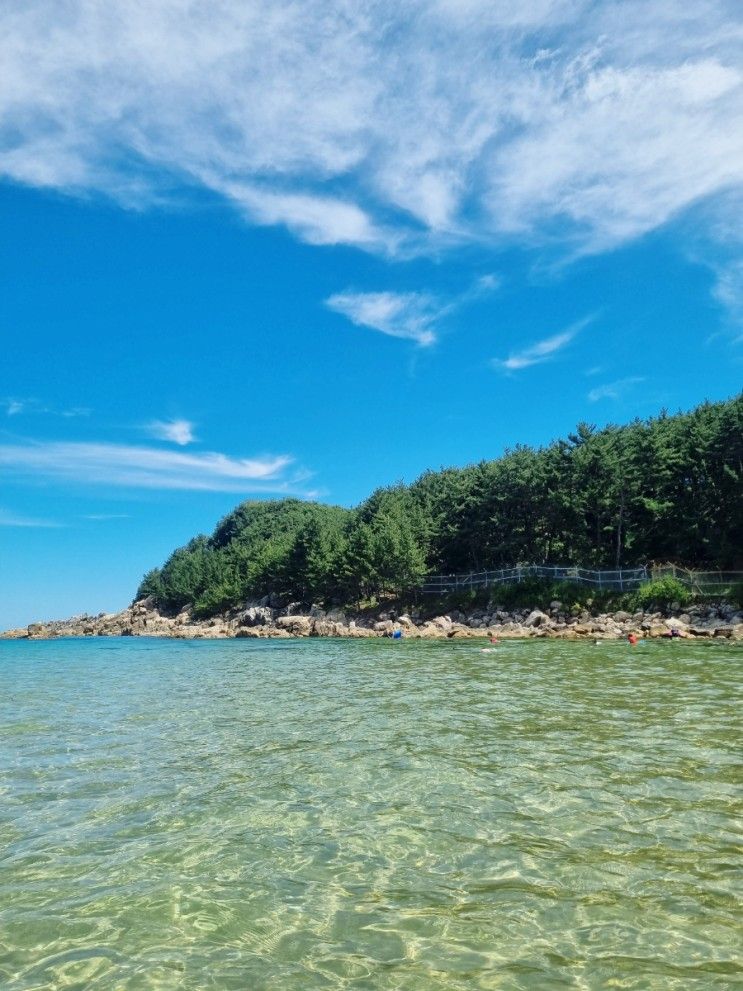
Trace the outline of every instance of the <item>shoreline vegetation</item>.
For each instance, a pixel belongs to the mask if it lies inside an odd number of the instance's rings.
[[[686,588],[668,577],[625,594],[588,589],[568,582],[533,580],[436,599],[419,593],[427,576],[485,571],[528,561],[541,564],[578,562],[589,569],[628,568],[659,560],[682,562],[691,569],[743,570],[743,394],[724,402],[706,403],[689,412],[599,429],[583,422],[567,438],[538,449],[518,446],[494,461],[424,473],[416,482],[380,488],[354,509],[292,499],[243,502],[219,522],[211,536],[199,535],[143,577],[131,606],[119,613],[35,624],[0,636],[37,639],[58,636],[131,635],[189,637],[319,636],[378,637],[398,630],[409,637],[522,636],[582,637],[663,636],[673,627],[685,636],[742,639],[743,584],[731,585],[723,602],[695,601]]]
[[[163,615],[176,614],[186,606],[199,621],[215,617],[268,597],[273,607],[296,603],[358,611],[367,603],[383,605],[391,599],[410,603],[427,576],[475,572],[512,566],[518,562],[574,564],[597,569],[632,567],[654,561],[679,562],[692,569],[743,570],[743,395],[725,402],[704,404],[690,412],[598,430],[585,422],[566,438],[539,449],[518,446],[494,461],[424,473],[417,481],[378,489],[354,509],[292,499],[244,502],[219,522],[211,536],[198,535],[143,578],[134,600],[151,599]]]

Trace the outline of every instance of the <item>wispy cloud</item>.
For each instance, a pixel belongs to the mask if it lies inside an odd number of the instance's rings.
[[[89,520],[102,522],[123,519],[129,519],[131,518],[130,514],[116,513],[98,513],[94,514],[85,514],[83,518]]]
[[[155,448],[104,443],[58,442],[31,442],[23,444],[0,445],[0,465],[24,477],[50,478],[85,484],[147,488],[237,492],[275,492],[294,491],[306,475],[295,471],[293,475],[286,472],[294,459],[285,455],[256,458],[236,458],[216,452],[188,454]]]
[[[376,224],[364,209],[353,202],[339,198],[307,193],[273,192],[231,182],[223,185],[213,183],[236,202],[250,221],[260,225],[284,224],[303,241],[316,245],[348,244],[365,249],[393,253],[401,241],[401,235]]]
[[[0,150],[0,175],[24,184],[80,192],[99,190],[137,207],[161,200],[174,184],[204,187],[225,198],[254,223],[287,225],[297,236],[314,244],[353,244],[372,251],[392,252],[427,243],[556,237],[595,251],[636,238],[697,203],[743,186],[743,80],[739,4],[731,0],[686,4],[670,0],[640,2],[433,0],[368,5],[328,4],[318,0],[220,0],[219,4],[170,0],[111,4],[108,0],[7,0],[0,9],[0,119],[5,137]]]
[[[194,441],[195,437],[193,431],[194,424],[188,420],[182,419],[175,419],[164,421],[156,420],[147,425],[147,429],[150,435],[158,439],[169,441],[181,446],[185,446]]]
[[[743,258],[733,260],[721,265],[716,266],[716,279],[713,291],[714,298],[727,310],[728,315],[735,327],[736,339],[739,341],[743,340]]]
[[[0,527],[37,528],[58,528],[64,526],[61,523],[50,520],[26,516],[9,511],[0,507]]]
[[[643,377],[632,376],[623,378],[603,385],[590,390],[587,396],[589,401],[594,402],[606,399],[619,400],[634,386],[645,381]]]
[[[435,343],[436,336],[432,328],[449,308],[435,297],[426,293],[365,292],[357,293],[348,292],[332,295],[326,302],[327,307],[345,316],[355,325],[369,328],[393,337],[412,340],[423,347]]]
[[[5,397],[0,400],[0,408],[4,409],[7,416],[17,416],[23,414],[46,414],[68,418],[86,416],[90,414],[90,410],[83,407],[76,407],[60,408],[48,405],[34,398],[23,398]]]
[[[500,284],[497,276],[491,273],[478,278],[468,289],[458,295],[446,299],[426,292],[344,292],[333,295],[326,300],[326,307],[347,317],[354,325],[369,328],[390,336],[411,340],[424,347],[436,342],[436,326],[447,316],[462,306],[496,290]]]
[[[519,351],[513,352],[505,359],[492,359],[491,363],[494,368],[507,371],[516,371],[548,361],[571,342],[581,330],[594,320],[595,316],[589,316],[575,323],[565,330],[559,333],[543,339]]]

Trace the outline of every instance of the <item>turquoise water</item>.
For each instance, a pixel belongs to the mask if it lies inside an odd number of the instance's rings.
[[[246,991],[509,989],[719,989],[739,987],[740,776],[738,728],[743,650],[712,645],[650,644],[632,650],[625,644],[507,643],[488,654],[466,642],[250,641],[182,643],[126,639],[0,644],[0,986],[7,991],[38,989],[240,989]]]

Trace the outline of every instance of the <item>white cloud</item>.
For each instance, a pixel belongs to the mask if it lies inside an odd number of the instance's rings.
[[[325,302],[329,308],[345,316],[355,325],[370,328],[390,336],[412,340],[423,347],[435,343],[436,335],[432,328],[438,319],[448,311],[448,307],[429,294],[413,292],[407,293],[381,292],[351,293],[347,292],[333,295]]]
[[[305,194],[273,193],[231,183],[220,188],[243,208],[249,219],[258,224],[267,225],[284,224],[304,241],[315,245],[348,244],[372,250],[393,251],[399,241],[399,237],[376,226],[367,214],[356,204],[336,198]]]
[[[739,324],[743,324],[743,259],[737,259],[716,267],[716,279],[713,291],[714,298],[725,307],[734,321]]]
[[[148,432],[155,438],[172,442],[181,446],[184,446],[190,443],[195,439],[193,431],[194,424],[188,420],[182,419],[176,419],[165,421],[153,421],[148,426]]]
[[[372,251],[401,252],[454,241],[555,238],[584,250],[601,250],[651,231],[696,203],[743,187],[743,37],[738,0],[603,0],[598,4],[582,0],[451,0],[328,4],[318,0],[119,0],[7,0],[0,9],[0,175],[18,182],[73,192],[103,191],[127,205],[146,206],[167,196],[170,187],[192,184],[227,198],[255,224],[283,224],[312,244],[350,243]]]
[[[0,506],[0,527],[37,528],[58,528],[63,525],[54,521],[20,515],[4,509]]]
[[[643,377],[625,377],[625,378],[614,381],[595,388],[589,391],[587,397],[589,401],[594,402],[605,399],[617,400],[622,398],[625,393],[635,385],[644,381]]]
[[[70,418],[90,415],[90,410],[82,407],[56,408],[48,406],[33,398],[15,398],[7,397],[0,400],[0,407],[4,407],[7,416],[16,416],[22,414],[46,414]]]
[[[497,274],[489,273],[476,279],[468,289],[456,296],[446,299],[423,292],[346,292],[333,295],[325,301],[327,307],[347,317],[355,325],[369,328],[390,336],[412,340],[423,347],[435,343],[437,324],[457,309],[497,290],[500,284]]]
[[[575,323],[564,331],[538,341],[524,349],[510,354],[506,359],[493,359],[491,363],[494,368],[509,371],[515,371],[548,361],[558,352],[567,346],[579,332],[595,319],[594,316],[589,316]]]
[[[24,477],[50,478],[85,484],[147,488],[237,492],[275,492],[290,491],[304,476],[297,473],[290,477],[286,471],[293,461],[289,456],[274,456],[248,459],[238,458],[215,452],[188,454],[154,448],[103,443],[61,442],[31,442],[23,444],[0,445],[0,465]]]

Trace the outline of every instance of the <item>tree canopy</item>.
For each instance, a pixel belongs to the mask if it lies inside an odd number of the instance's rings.
[[[211,537],[197,536],[143,578],[136,597],[151,595],[161,608],[173,610],[189,605],[202,616],[269,594],[283,601],[353,602],[372,597],[403,594],[418,586],[427,574],[464,572],[524,562],[616,567],[667,559],[695,567],[743,568],[743,395],[726,402],[704,404],[691,412],[598,429],[583,422],[567,438],[538,449],[519,445],[496,460],[425,473],[409,487],[401,484],[379,489],[354,510],[295,499],[244,502],[218,524]]]

